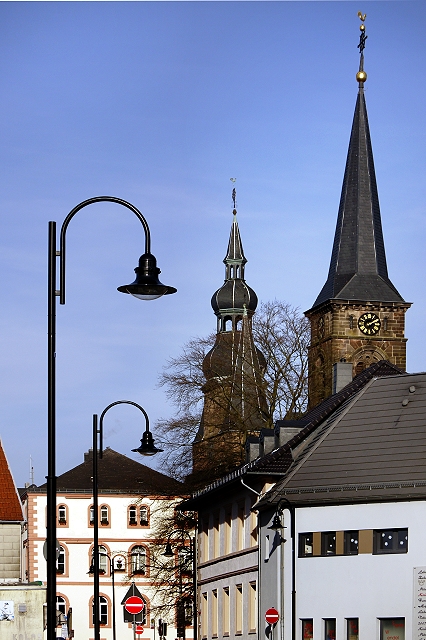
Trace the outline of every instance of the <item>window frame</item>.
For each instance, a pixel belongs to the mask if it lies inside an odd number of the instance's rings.
[[[104,527],[106,526],[110,526],[110,509],[109,505],[105,504],[101,504],[99,508],[99,525]],[[106,512],[106,519],[104,516],[103,512]]]
[[[325,531],[321,533],[321,555],[325,557],[329,557],[336,556],[336,531]],[[334,542],[334,547],[330,550],[326,547],[330,548],[330,536],[334,536],[334,540],[331,542]]]
[[[378,555],[399,554],[408,553],[408,527],[406,528],[395,528],[377,529],[373,530],[373,555]],[[381,548],[380,542],[383,536],[392,532],[392,547],[388,548]],[[399,546],[399,534],[402,533],[406,535],[406,543],[404,547]]]
[[[139,575],[148,576],[148,551],[146,547],[142,544],[138,544],[131,547],[129,554],[130,560],[131,575]],[[140,557],[144,557],[143,564],[143,568],[135,566],[140,562],[135,560]],[[143,553],[135,552],[140,549],[144,552]]]
[[[57,505],[57,527],[68,527],[68,507],[66,504],[60,503],[62,504]],[[64,516],[60,515],[60,510],[64,510]]]
[[[359,530],[344,530],[344,555],[348,556],[359,555]],[[349,537],[356,535],[356,550],[351,550],[351,546],[352,542]]]
[[[380,640],[384,638],[386,638],[386,634],[384,632],[384,626],[386,622],[391,621],[393,622],[398,621],[403,621],[404,635],[404,639],[405,637],[406,626],[405,621],[405,617],[396,617],[392,618],[379,618],[379,636]]]
[[[305,557],[313,557],[313,532],[305,532],[303,533],[299,533],[298,548],[298,557],[302,558]],[[311,540],[311,544],[309,545],[306,544],[306,540],[309,536]],[[311,546],[311,552],[309,553],[306,552],[306,546]]]
[[[346,640],[359,640],[359,618],[346,618]],[[352,621],[356,621],[356,634],[351,632],[350,626],[352,622]]]

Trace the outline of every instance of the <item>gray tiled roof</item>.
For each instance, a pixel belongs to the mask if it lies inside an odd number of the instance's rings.
[[[323,422],[312,437],[301,450],[284,478],[260,501],[259,506],[277,503],[283,496],[295,504],[311,503],[364,501],[414,498],[426,495],[426,372],[373,379],[363,388]]]
[[[283,476],[293,464],[293,451],[298,447],[321,427],[323,423],[336,413],[375,377],[394,375],[395,376],[402,375],[402,371],[388,361],[379,361],[366,369],[357,376],[339,392],[328,398],[319,405],[310,411],[299,421],[303,427],[300,432],[284,445],[268,454],[261,457],[236,469],[230,473],[216,480],[202,489],[194,493],[191,499],[185,502],[182,506],[188,509],[196,508],[199,503],[208,497],[210,493],[214,492],[248,474],[260,474],[266,476]]]
[[[137,494],[142,495],[178,495],[183,493],[183,485],[175,480],[119,453],[109,448],[105,448],[102,459],[98,460],[98,478],[99,491]],[[74,492],[83,492],[92,491],[93,461],[92,456],[86,454],[84,462],[61,475],[57,479],[57,492],[64,492],[69,491]],[[38,489],[47,488],[45,484]]]
[[[379,203],[364,91],[361,87],[357,99],[351,134],[330,266],[327,280],[315,302],[313,308],[331,299],[392,302],[404,302],[402,298],[391,282],[388,277]]]

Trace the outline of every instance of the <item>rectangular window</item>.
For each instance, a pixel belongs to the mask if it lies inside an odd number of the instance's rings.
[[[405,640],[405,618],[394,618],[390,619],[380,619],[380,640]]]
[[[244,526],[245,512],[244,503],[238,505],[237,529],[237,550],[244,550]]]
[[[248,602],[249,607],[248,614],[249,628],[249,632],[256,632],[257,622],[257,613],[256,590],[256,582],[250,582],[249,585],[249,604]]]
[[[359,622],[358,618],[349,618],[351,619],[347,619],[347,640],[359,640]]]
[[[313,556],[313,533],[311,532],[309,533],[303,533],[299,534],[299,557],[308,557]]]
[[[230,602],[229,587],[223,587],[222,610],[222,628],[223,636],[229,636],[230,632]]]
[[[336,532],[323,532],[321,535],[321,554],[324,556],[329,556],[336,555]]]
[[[217,590],[212,590],[212,612],[211,610],[212,616],[212,637],[218,637],[218,595]]]
[[[218,558],[220,555],[220,548],[219,525],[219,515],[215,514],[213,518],[213,558]]]
[[[408,553],[408,529],[387,529],[383,530],[374,530],[374,543],[373,552],[374,554],[397,553]]]
[[[235,598],[235,631],[236,635],[242,635],[243,619],[243,609],[242,588],[242,584],[236,585]]]
[[[325,640],[335,640],[336,636],[336,619],[324,619]]]
[[[201,523],[200,558],[200,562],[206,562],[209,558],[209,545],[208,526],[207,522],[202,520]]]
[[[357,555],[359,548],[359,530],[354,530],[352,531],[344,531],[344,555]]]
[[[231,553],[232,549],[232,526],[231,528],[232,516],[231,507],[227,507],[225,511],[224,532],[224,551],[225,555]]]
[[[256,546],[257,544],[258,537],[257,524],[257,515],[255,512],[251,512],[250,517],[250,545],[252,546]]]
[[[302,639],[305,640],[312,640],[313,638],[313,619],[303,619],[301,620],[302,626]]]
[[[202,593],[201,602],[201,632],[202,638],[207,638],[208,621],[207,608],[207,593]]]

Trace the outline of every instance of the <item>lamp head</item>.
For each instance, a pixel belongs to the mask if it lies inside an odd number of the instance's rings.
[[[274,531],[278,531],[282,529],[282,525],[281,520],[278,514],[276,513],[274,516],[272,524],[267,528]]]
[[[161,272],[157,265],[156,257],[149,253],[144,253],[139,260],[139,266],[135,268],[136,278],[134,282],[128,285],[118,286],[118,291],[125,293],[129,293],[142,300],[152,300],[160,297],[164,295],[175,293],[178,289],[164,285],[159,281],[158,276]]]
[[[145,455],[149,456],[164,451],[157,448],[154,444],[154,440],[151,432],[146,430],[143,434],[143,436],[141,440],[141,444],[139,448],[132,450],[133,452],[137,452],[141,454],[141,455]]]
[[[165,551],[164,552],[162,555],[166,557],[173,557],[174,555],[171,544],[170,542],[167,542]]]

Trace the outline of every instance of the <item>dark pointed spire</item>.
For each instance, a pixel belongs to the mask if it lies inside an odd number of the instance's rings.
[[[356,77],[359,84],[359,90],[355,110],[344,177],[334,242],[328,278],[314,304],[313,308],[331,299],[391,302],[404,302],[402,298],[388,277],[387,267],[373,157],[364,92],[364,83],[367,78],[364,68],[364,51],[366,38],[364,21],[366,16],[358,14],[362,21],[359,47],[360,51],[360,66]]]

